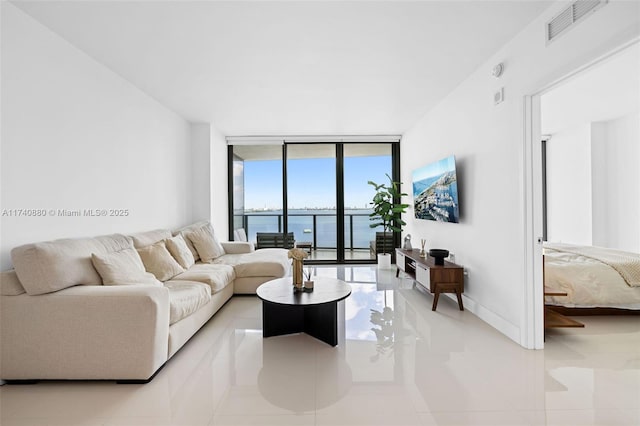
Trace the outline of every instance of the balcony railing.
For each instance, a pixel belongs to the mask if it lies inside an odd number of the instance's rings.
[[[337,249],[337,215],[329,213],[289,213],[288,218],[288,232],[293,232],[297,242],[311,242],[313,249]],[[375,240],[375,232],[383,230],[369,227],[369,213],[345,213],[344,217],[345,241],[345,248],[349,250],[364,249],[368,250],[370,241]],[[283,226],[284,220],[282,213],[247,213],[235,216],[235,223],[242,226],[246,231],[250,241],[256,241],[256,232],[284,232]]]

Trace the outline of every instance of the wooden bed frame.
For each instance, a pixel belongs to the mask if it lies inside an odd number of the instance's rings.
[[[636,310],[616,308],[607,308],[603,307],[599,308],[572,308],[545,304],[545,307],[558,313],[567,316],[585,316],[608,315],[640,315],[640,310]]]
[[[561,328],[565,327],[578,328],[584,327],[584,324],[569,318],[571,316],[584,316],[607,315],[640,315],[640,310],[635,310],[616,308],[572,308],[548,304],[544,303],[544,326],[545,330],[551,328]],[[566,293],[554,291],[549,289],[544,286],[544,296],[565,296]],[[545,281],[545,258],[543,253],[543,284]]]

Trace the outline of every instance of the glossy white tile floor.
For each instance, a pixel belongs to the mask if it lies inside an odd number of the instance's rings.
[[[354,292],[346,301],[346,341],[335,349],[302,333],[265,339],[261,336],[261,303],[256,297],[234,297],[164,368],[149,385],[118,385],[112,382],[47,382],[31,386],[0,386],[1,424],[10,425],[531,425],[640,425],[640,317],[586,317],[579,319],[587,324],[584,329],[555,331],[548,335],[545,351],[526,351],[468,312],[460,312],[452,300],[442,297],[436,313],[431,311],[432,296],[416,291],[410,279],[395,279],[393,269],[379,273],[374,266],[338,268],[318,268],[316,273],[341,278],[351,283]],[[371,320],[376,311],[385,314],[387,326]]]

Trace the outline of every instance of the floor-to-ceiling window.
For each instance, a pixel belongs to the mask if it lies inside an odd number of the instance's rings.
[[[370,243],[375,240],[375,232],[383,229],[370,228],[370,204],[374,191],[372,186],[367,184],[369,180],[379,184],[388,182],[387,175],[391,176],[393,172],[393,152],[391,144],[378,144],[352,143],[343,145],[343,173],[344,225],[344,251],[346,259],[362,260],[374,258]]]
[[[399,142],[345,142],[323,141],[311,143],[291,142],[285,140],[268,144],[229,144],[229,166],[233,173],[229,190],[233,229],[244,228],[250,241],[255,241],[258,232],[289,232],[294,234],[295,241],[311,253],[308,262],[317,263],[375,262],[375,254],[370,246],[378,229],[369,227],[370,202],[375,191],[367,182],[383,183],[388,180],[386,174],[399,181]]]
[[[283,161],[283,151],[281,145],[235,145],[231,153],[231,167],[233,171],[232,189],[233,227],[229,235],[233,238],[233,229],[244,228],[249,241],[256,241],[256,232],[283,232],[284,228],[283,217],[283,177],[282,173]]]
[[[336,181],[336,144],[287,144],[286,148],[287,204],[287,232],[293,232],[296,242],[305,242],[310,244],[310,251],[314,259],[337,261],[337,204]]]

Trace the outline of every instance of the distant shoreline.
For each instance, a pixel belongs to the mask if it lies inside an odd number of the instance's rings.
[[[323,207],[321,208],[293,208],[289,209],[289,212],[309,212],[313,211],[334,212],[337,210],[335,208]],[[243,214],[260,213],[276,213],[280,214],[284,211],[281,209],[246,209]],[[345,211],[356,211],[369,212],[372,210],[369,208],[359,208],[345,207]]]

